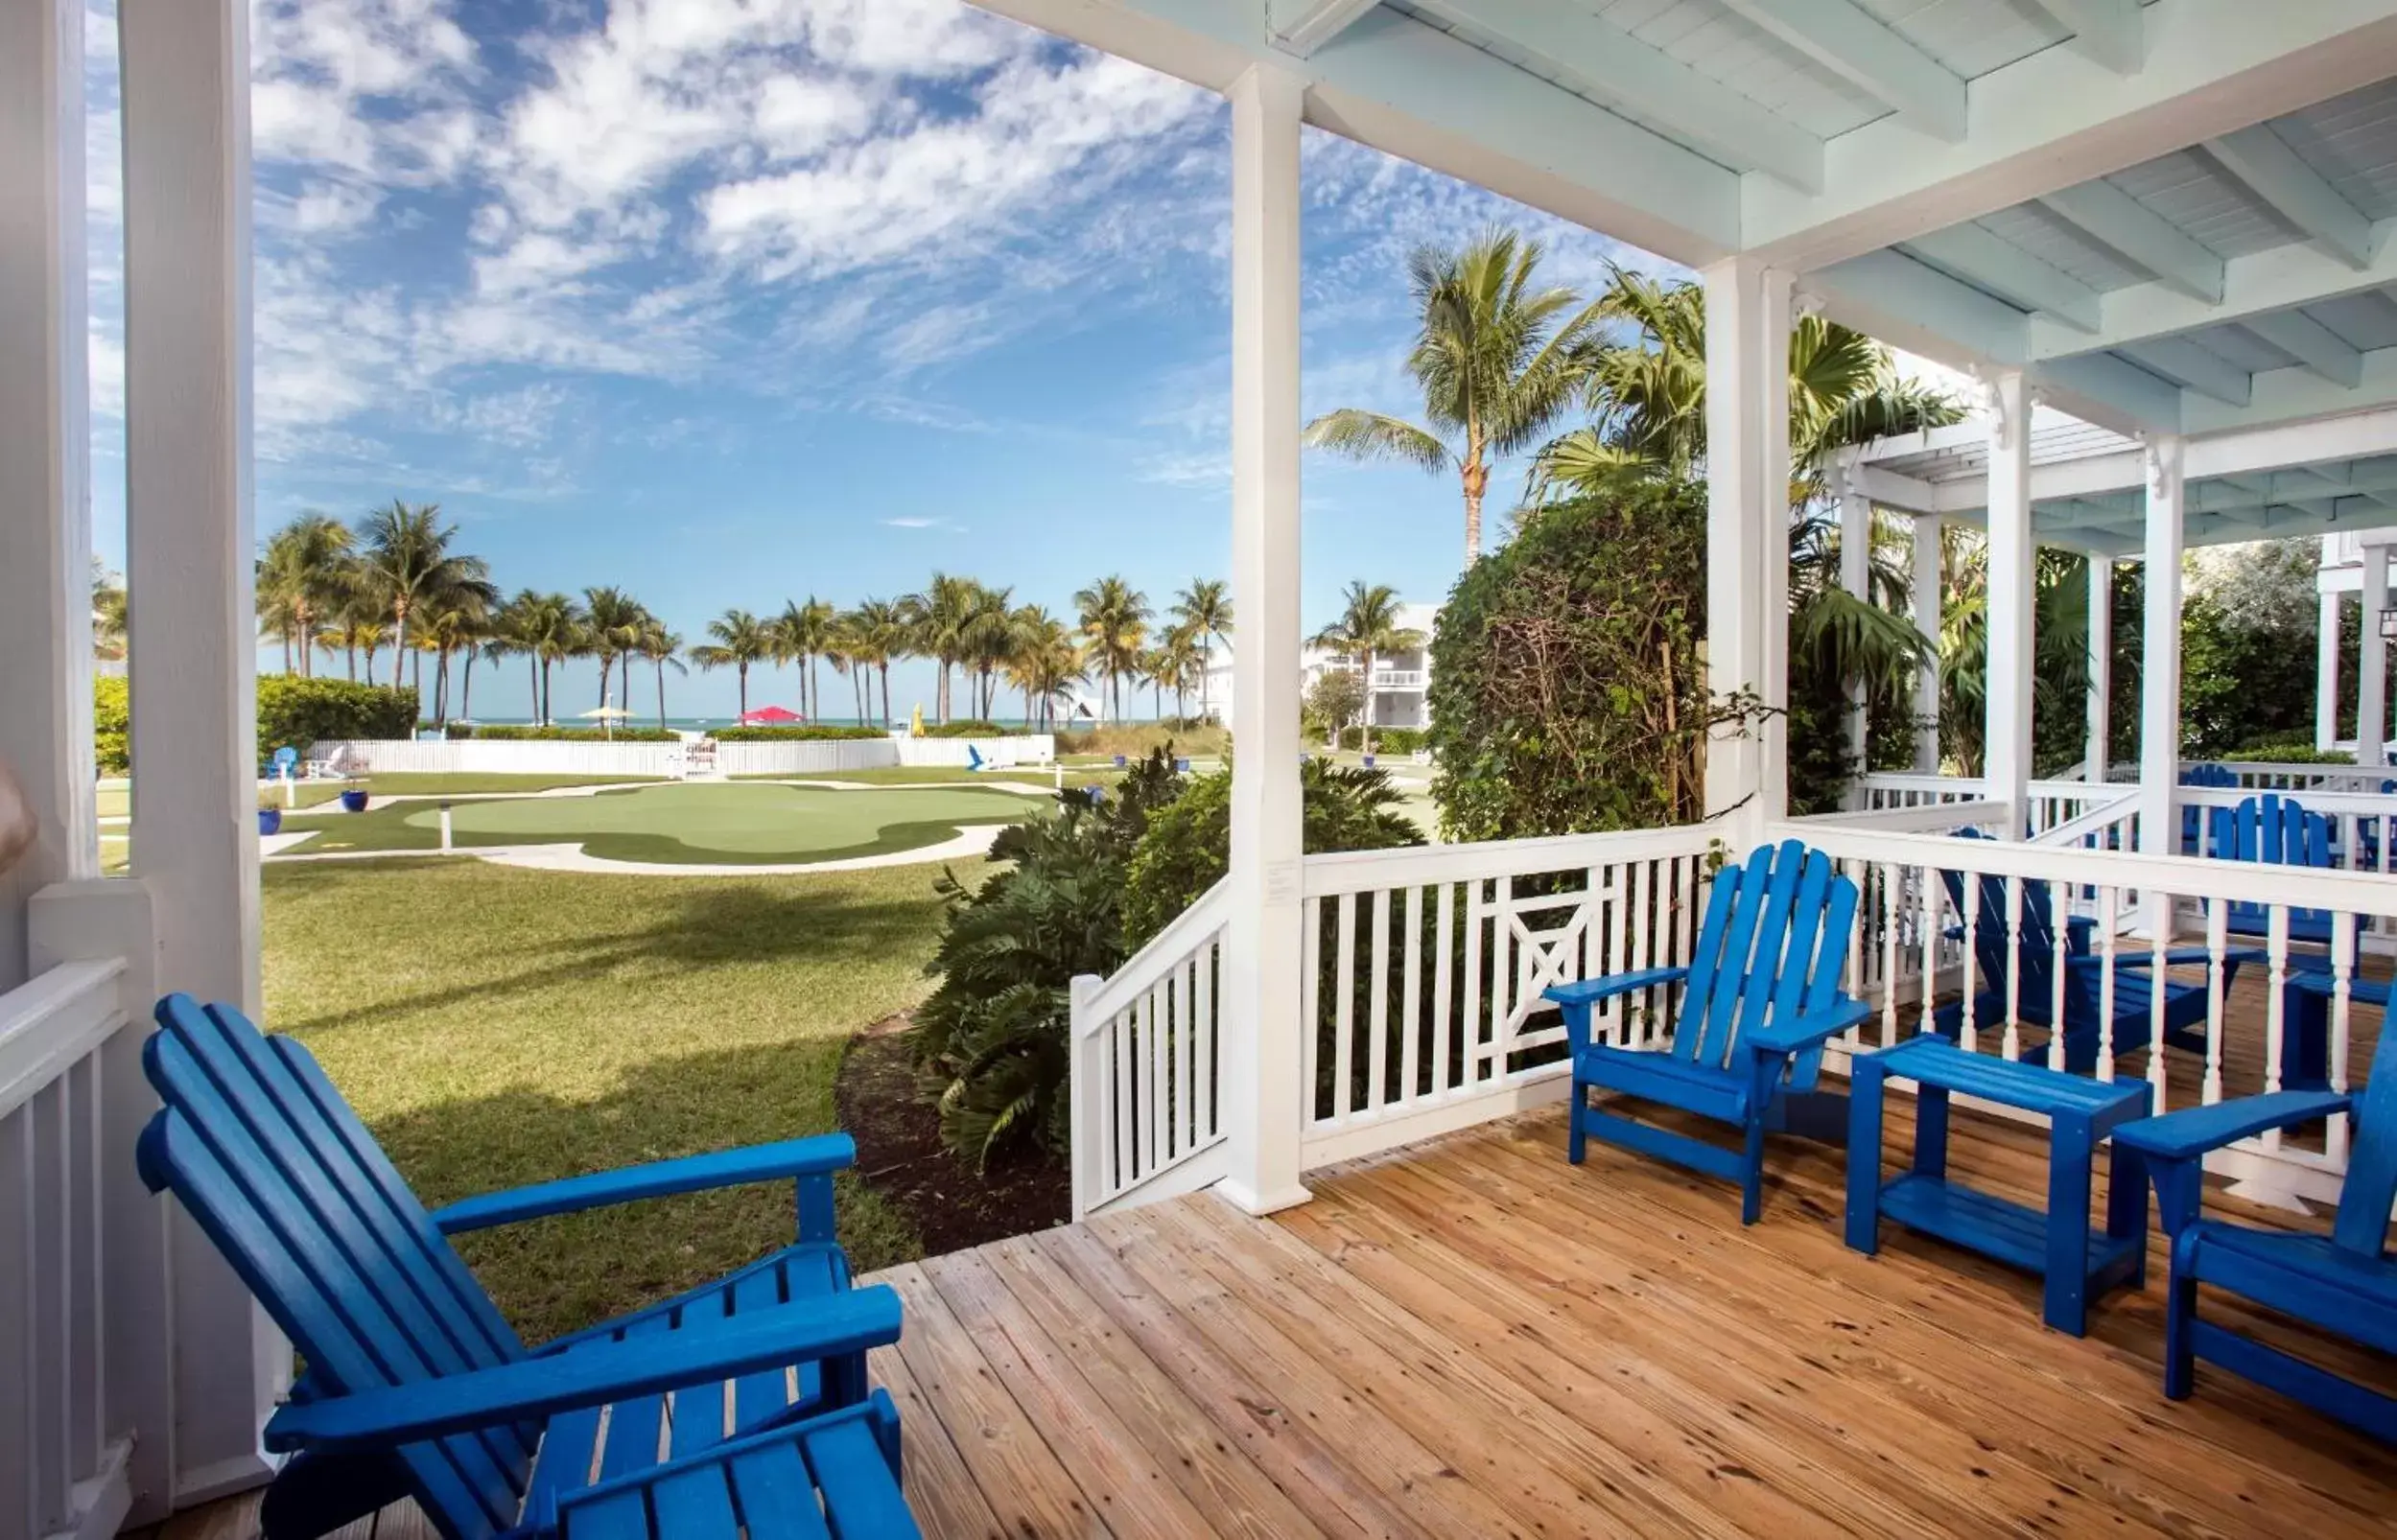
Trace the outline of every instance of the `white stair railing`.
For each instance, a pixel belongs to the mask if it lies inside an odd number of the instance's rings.
[[[1072,981],[1069,1050],[1072,1191],[1075,1219],[1190,1192],[1219,1179],[1223,1136],[1220,1097],[1222,1033],[1218,1017],[1219,969],[1229,909],[1227,883],[1220,880],[1107,979],[1083,974]]]

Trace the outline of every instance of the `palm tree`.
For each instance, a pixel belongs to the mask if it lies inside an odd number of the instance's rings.
[[[635,649],[654,664],[656,669],[659,725],[662,730],[667,724],[665,671],[670,665],[679,673],[688,673],[687,667],[678,657],[683,645],[683,638],[668,629],[664,622],[654,616],[646,616]]]
[[[94,658],[103,661],[123,661],[127,657],[128,611],[126,592],[122,579],[104,567],[98,558],[92,559],[92,617]]]
[[[753,664],[773,659],[775,642],[771,627],[748,612],[733,608],[708,624],[707,631],[713,642],[690,648],[688,655],[706,672],[724,666],[733,666],[737,672],[740,717],[748,714],[746,688],[748,671]]]
[[[635,648],[646,613],[638,602],[621,589],[610,586],[584,589],[584,619],[590,651],[601,661],[598,704],[604,709],[609,703],[609,683],[616,662]]]
[[[891,722],[888,681],[890,664],[910,653],[910,624],[905,605],[870,597],[856,608],[848,618],[848,648],[855,664],[876,667],[881,686],[881,721],[886,730]]]
[[[1109,684],[1112,719],[1121,718],[1120,679],[1136,670],[1151,610],[1146,596],[1118,575],[1111,575],[1074,595],[1082,634],[1086,640],[1088,660]]]
[[[1199,680],[1203,718],[1211,718],[1211,671],[1207,666],[1209,650],[1217,642],[1228,642],[1234,629],[1234,610],[1225,583],[1221,580],[1195,579],[1177,597],[1170,613],[1180,628],[1187,633],[1200,650]]]
[[[1418,337],[1405,365],[1422,392],[1425,425],[1360,408],[1336,409],[1306,425],[1305,442],[1360,460],[1394,459],[1437,473],[1454,468],[1463,485],[1467,563],[1480,552],[1483,503],[1492,459],[1537,446],[1572,404],[1588,371],[1588,345],[1599,319],[1599,309],[1567,288],[1532,289],[1533,274],[1543,253],[1539,244],[1511,231],[1492,230],[1456,252],[1423,245],[1408,258],[1410,288],[1421,315]]]
[[[1344,593],[1341,618],[1313,637],[1311,643],[1360,664],[1365,687],[1363,720],[1361,729],[1362,752],[1372,753],[1371,728],[1375,691],[1373,680],[1377,654],[1422,644],[1422,633],[1401,628],[1397,623],[1398,602],[1395,589],[1352,580]]]
[[[301,513],[269,539],[257,574],[258,600],[263,617],[270,604],[288,619],[286,671],[290,671],[289,654],[295,642],[300,673],[312,676],[317,628],[341,607],[352,580],[352,531],[329,515],[312,510]]]
[[[1071,630],[1040,605],[1024,605],[1010,616],[1014,643],[1003,666],[1010,685],[1024,691],[1027,724],[1037,722],[1046,728],[1053,720],[1053,702],[1068,685],[1083,677],[1082,656]]]
[[[550,685],[552,665],[566,658],[582,654],[588,644],[584,632],[582,611],[573,598],[563,594],[543,594],[529,589],[521,591],[501,609],[494,630],[506,650],[527,657],[533,712],[536,723],[547,726],[553,720]]]
[[[437,656],[434,717],[437,724],[448,722],[447,690],[451,654],[464,652],[469,684],[473,656],[491,638],[491,618],[497,595],[487,583],[464,585],[440,596],[439,608],[420,612],[419,622],[423,634],[435,648]]]
[[[951,719],[951,672],[963,654],[963,631],[974,610],[980,585],[972,579],[935,572],[926,589],[902,600],[910,629],[910,651],[937,661],[936,715],[944,724]]]
[[[959,658],[970,669],[975,688],[971,716],[985,720],[995,712],[996,675],[1013,649],[1014,640],[1009,603],[1012,589],[992,589],[976,582],[958,632]]]
[[[437,504],[412,507],[395,499],[389,506],[368,513],[363,526],[363,572],[372,591],[392,615],[395,684],[400,648],[408,643],[410,612],[426,600],[454,589],[462,582],[487,580],[487,568],[481,558],[451,553],[449,548],[458,525],[439,524]]]
[[[364,683],[370,687],[375,686],[374,667],[375,656],[390,629],[380,619],[362,617],[349,620],[344,629],[344,643],[356,653],[363,654],[364,663]]]
[[[1194,680],[1205,688],[1207,653],[1196,630],[1187,622],[1170,628],[1154,652],[1155,678],[1175,695],[1177,719],[1187,717],[1187,695]]]
[[[801,663],[801,713],[811,718],[822,714],[814,661],[827,650],[837,613],[834,606],[812,595],[803,604],[787,601],[783,614],[769,624],[773,661]]]

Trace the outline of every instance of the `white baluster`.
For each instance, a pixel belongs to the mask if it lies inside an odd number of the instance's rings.
[[[2167,1109],[2168,1083],[2165,1051],[2165,1013],[2169,974],[2167,957],[2178,900],[2174,895],[2163,894],[2152,906],[2154,928],[2151,938],[2150,991],[2147,1073],[2151,1088],[2151,1110],[2159,1115]]]
[[[1921,957],[1920,1004],[1918,1033],[1927,1034],[1933,1031],[1935,998],[1942,939],[1941,913],[1944,884],[1938,870],[1927,865],[1917,869],[1922,921],[1919,942]]]
[[[1396,1100],[1410,1103],[1420,1096],[1422,889],[1411,883],[1404,892],[1401,982],[1401,1040],[1400,1084]]]
[[[2099,888],[2097,935],[2100,955],[2099,1037],[2096,1071],[2099,1081],[2108,1083],[2115,1079],[2115,1047],[2116,1038],[2114,1007],[2121,892],[2111,885]]]
[[[2213,1105],[2222,1100],[2222,1041],[2224,1034],[2225,990],[2224,976],[2228,907],[2227,901],[2217,898],[2206,901],[2207,936],[2207,1021],[2205,1068],[2200,1105]],[[2276,917],[2284,912],[2284,906],[2276,903],[2269,907]],[[2162,985],[2159,979],[2157,992],[2162,993]]]
[[[2073,886],[2060,881],[2048,883],[2052,927],[2053,954],[2051,968],[2050,1031],[2046,1050],[2047,1067],[2060,1071],[2066,1067],[2064,1037],[2066,984],[2069,969],[2071,921],[2073,917]]]
[[[1462,1022],[1457,1085],[1461,1088],[1471,1086],[1481,1079],[1479,1047],[1481,1043],[1480,1025],[1483,1003],[1482,936],[1485,922],[1491,913],[1486,901],[1484,880],[1476,878],[1469,883],[1466,919],[1465,960],[1466,978],[1463,992],[1464,1017]]]
[[[1977,1052],[1978,937],[1981,883],[1978,872],[1964,871],[1960,873],[1962,897],[1962,937],[1960,978],[1962,982],[1960,1044],[1967,1052]]]
[[[1216,1089],[1221,1070],[1217,1058],[1213,990],[1222,934],[1220,930],[1203,943],[1195,964],[1197,1028],[1197,1054],[1200,1069],[1195,1087],[1198,1109],[1196,1127],[1201,1137],[1210,1137],[1218,1131]],[[1307,1036],[1312,1037],[1312,1021],[1306,1023]]]
[[[1302,907],[1302,961],[1301,975],[1304,1084],[1307,1119],[1310,1126],[1327,1116],[1322,1092],[1322,1054],[1323,1033],[1320,993],[1323,920],[1321,896],[1304,898]]]
[[[2005,994],[2005,1018],[2001,1054],[2009,1062],[2020,1060],[2020,1033],[2019,1029],[2021,956],[2024,945],[2022,919],[2023,898],[2021,878],[2009,875],[2006,879],[2006,954],[2009,960],[2006,974]]]
[[[1438,1096],[1449,1089],[1450,1035],[1453,939],[1453,901],[1456,885],[1444,881],[1437,886],[1432,1018],[1432,1062],[1430,1081],[1431,1095]]]
[[[1897,868],[1885,864],[1878,864],[1872,869],[1877,875],[1882,913],[1883,952],[1880,1046],[1892,1047],[1897,1039],[1897,1018],[1896,998],[1899,980],[1899,873]]]
[[[2283,990],[2287,980],[2290,911],[2285,905],[2273,904],[2268,910],[2267,1054],[2264,1085],[2265,1094],[2277,1093],[2283,1085],[2286,1035],[2286,1014]],[[2277,1154],[2281,1148],[2284,1131],[2277,1128],[2268,1131],[2263,1137],[2266,1150]]]
[[[1333,1039],[1334,1057],[1332,1108],[1334,1120],[1345,1120],[1352,1110],[1353,1007],[1355,989],[1355,894],[1343,892],[1335,900],[1335,959],[1332,973],[1335,994],[1332,1004],[1334,1030]]]
[[[1512,1037],[1515,1006],[1512,947],[1515,914],[1511,875],[1501,875],[1493,881],[1492,951],[1489,974],[1491,990],[1489,1039],[1476,1050],[1485,1062],[1484,1074],[1492,1080],[1503,1076],[1504,1054]]]
[[[2357,957],[2356,916],[2344,911],[2336,911],[2333,918],[2333,996],[2330,1010],[2327,1078],[2331,1091],[2343,1094],[2348,1088],[2351,991]],[[2326,1139],[2326,1153],[2332,1169],[2343,1172],[2347,1167],[2351,1121],[2344,1111],[2330,1118]]]
[[[1370,1058],[1367,1069],[1366,1107],[1379,1110],[1388,1099],[1385,1082],[1388,1058],[1388,1024],[1389,940],[1391,910],[1391,891],[1384,887],[1374,892],[1368,1031],[1370,1036]]]

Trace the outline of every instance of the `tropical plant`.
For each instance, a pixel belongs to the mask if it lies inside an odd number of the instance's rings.
[[[811,718],[822,714],[814,663],[827,649],[837,612],[833,606],[811,595],[803,603],[787,601],[781,615],[768,623],[769,650],[774,664],[796,663],[801,665],[801,713]]]
[[[1302,702],[1302,722],[1321,732],[1328,746],[1336,751],[1340,748],[1347,726],[1362,716],[1367,699],[1363,680],[1354,669],[1327,668],[1319,672],[1307,688]]]
[[[1202,654],[1199,677],[1203,716],[1211,717],[1210,672],[1206,665],[1208,654],[1215,643],[1228,642],[1234,631],[1234,609],[1225,582],[1217,579],[1196,579],[1177,595],[1170,613],[1179,626],[1192,635]]]
[[[665,687],[665,671],[670,665],[678,674],[689,672],[679,656],[684,644],[684,638],[669,629],[656,616],[646,616],[634,649],[655,665],[659,728],[666,728],[668,720]]]
[[[524,589],[502,608],[494,630],[507,650],[527,658],[531,690],[532,714],[538,724],[547,725],[554,721],[550,687],[552,666],[567,658],[579,655],[588,647],[581,608],[565,594],[545,594]]]
[[[934,660],[938,667],[935,705],[937,719],[946,723],[952,714],[951,673],[963,656],[965,628],[975,608],[980,585],[972,579],[934,572],[925,590],[900,601],[909,629],[908,651]]]
[[[870,597],[852,612],[847,629],[849,653],[858,665],[874,667],[881,688],[881,719],[886,730],[890,724],[889,669],[892,663],[912,653],[910,623],[904,604]]]
[[[1365,691],[1361,727],[1362,752],[1372,753],[1373,675],[1379,654],[1422,644],[1422,633],[1398,626],[1398,601],[1394,588],[1352,580],[1344,593],[1341,617],[1311,639],[1314,644],[1358,665]]]
[[[604,586],[584,589],[583,618],[589,652],[600,661],[598,705],[604,710],[609,704],[609,685],[617,661],[627,657],[636,648],[647,612],[620,587]]]
[[[444,724],[448,719],[448,687],[451,657],[462,652],[465,665],[460,698],[470,693],[472,665],[477,655],[491,639],[493,607],[486,596],[487,585],[461,588],[440,596],[437,608],[419,612],[420,630],[436,650],[437,660],[434,702],[435,721]]]
[[[95,557],[92,564],[92,614],[94,657],[101,661],[123,661],[127,656],[129,615],[126,592],[122,579],[105,568]]]
[[[1146,595],[1134,588],[1120,575],[1110,575],[1073,595],[1085,645],[1085,656],[1093,670],[1105,679],[1109,689],[1111,720],[1121,720],[1121,679],[1137,670],[1151,611]]]
[[[1187,695],[1192,688],[1204,688],[1207,654],[1195,630],[1187,621],[1169,629],[1150,655],[1151,676],[1160,688],[1174,692],[1176,719],[1186,716]]]
[[[1083,677],[1082,655],[1071,631],[1042,605],[1024,605],[1011,615],[1013,644],[1004,667],[1009,684],[1024,693],[1026,723],[1046,727],[1053,722],[1054,705],[1067,688]]]
[[[985,719],[993,713],[998,671],[1014,651],[1015,642],[1010,602],[1012,589],[994,589],[975,583],[957,633],[959,660],[969,670],[975,686],[972,714]]]
[[[351,530],[331,516],[313,510],[300,513],[269,539],[256,574],[257,600],[262,618],[271,613],[281,618],[288,673],[295,648],[300,673],[313,675],[313,656],[319,627],[340,609],[357,581]]]
[[[364,590],[383,604],[392,618],[394,682],[397,678],[400,651],[410,639],[410,615],[417,606],[435,602],[467,585],[478,585],[478,593],[490,594],[486,565],[478,557],[453,553],[450,548],[458,525],[440,524],[437,504],[411,506],[396,499],[388,506],[369,512],[362,525],[360,569]]]
[[[688,656],[705,671],[729,666],[736,669],[740,717],[748,714],[746,685],[751,665],[773,659],[775,643],[772,627],[746,611],[733,609],[708,623],[707,632],[713,641],[689,649]]]
[[[1419,332],[1405,365],[1423,396],[1423,425],[1362,408],[1341,408],[1315,419],[1305,429],[1305,442],[1358,460],[1392,459],[1459,476],[1464,502],[1466,560],[1469,564],[1480,556],[1484,502],[1492,459],[1538,446],[1571,405],[1586,377],[1600,310],[1568,288],[1533,289],[1533,277],[1543,253],[1539,244],[1512,231],[1491,230],[1455,251],[1429,245],[1418,247],[1408,261],[1410,290],[1419,313]]]

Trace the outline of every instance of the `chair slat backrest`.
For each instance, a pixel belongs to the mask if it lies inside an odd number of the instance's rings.
[[[1834,873],[1829,858],[1794,840],[1760,847],[1740,866],[1727,865],[1716,875],[1695,950],[1673,1052],[1684,1060],[1715,1067],[1727,1066],[1742,1034],[1829,1006],[1836,997],[1852,935],[1858,894],[1854,882]],[[1793,1088],[1810,1089],[1821,1062],[1820,1048],[1801,1057],[1792,1069]]]
[[[145,1065],[165,1105],[143,1136],[143,1170],[153,1187],[171,1187],[306,1358],[308,1393],[331,1393],[427,1380],[521,1358],[521,1343],[303,1046],[286,1039],[269,1040],[236,1012],[172,994],[157,1007],[160,1030],[145,1044]],[[406,1447],[397,1452],[414,1483],[418,1501],[449,1535],[482,1537],[513,1524],[538,1430],[505,1427]]]
[[[2056,927],[2045,881],[2023,879],[2018,927],[2009,930],[2006,877],[1984,874],[1976,879],[1977,896],[1970,929],[1979,990],[2004,996],[2009,975],[2018,968],[2021,976],[2014,997],[2042,1020],[2052,998]],[[1964,874],[1943,870],[1940,875],[1960,927],[1965,923]],[[1955,837],[1970,839],[1989,838],[1977,828],[1958,828]]]
[[[2209,855],[2215,859],[2281,864],[2326,870],[2333,868],[2328,818],[2276,793],[2244,799],[2236,807],[2210,809]],[[2229,928],[2241,934],[2266,934],[2269,922],[2268,905],[2233,899],[2226,914]],[[2331,916],[2327,909],[2292,909],[2290,913],[2290,933],[2295,940],[2328,941]]]
[[[2383,1029],[2365,1084],[2356,1100],[2347,1170],[2332,1232],[2335,1245],[2374,1259],[2384,1255],[2392,1204],[2397,1202],[2397,1031]]]

